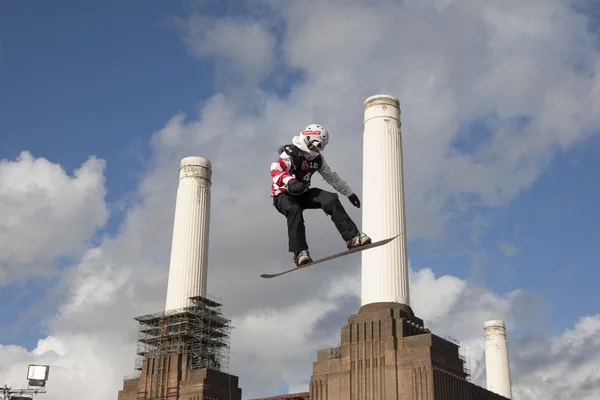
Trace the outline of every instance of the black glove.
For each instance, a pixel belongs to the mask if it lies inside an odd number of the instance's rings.
[[[302,192],[305,188],[306,184],[303,182],[295,178],[292,178],[287,184],[287,189],[289,193],[298,193]]]
[[[356,194],[353,193],[349,196],[348,197],[350,201],[355,207],[360,208],[360,201]]]

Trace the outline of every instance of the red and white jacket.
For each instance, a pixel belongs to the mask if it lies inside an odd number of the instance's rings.
[[[287,184],[292,177],[309,183],[314,172],[318,172],[328,184],[329,184],[338,192],[346,196],[350,196],[353,192],[349,185],[334,171],[328,165],[322,155],[319,155],[312,160],[305,157],[301,149],[293,145],[287,145],[282,147],[282,151],[276,161],[272,163],[270,169],[272,181],[271,188],[271,196],[276,196],[281,193],[287,191]]]

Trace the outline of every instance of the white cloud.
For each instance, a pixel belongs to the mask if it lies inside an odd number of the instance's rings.
[[[179,21],[187,47],[198,56],[219,55],[221,71],[235,73],[235,80],[201,106],[198,116],[176,115],[151,138],[155,158],[139,187],[140,203],[128,211],[120,233],[88,251],[62,278],[62,309],[49,325],[53,337],[38,346],[47,351],[39,356],[20,348],[0,348],[0,359],[16,361],[4,375],[10,382],[22,381],[22,367],[33,360],[54,365],[47,400],[71,397],[91,382],[104,381],[102,388],[89,394],[89,400],[115,397],[123,375],[133,369],[136,327],[132,317],[163,308],[179,159],[196,154],[211,159],[214,166],[209,265],[209,292],[223,297],[226,314],[234,319],[231,373],[240,376],[245,396],[273,394],[282,379],[297,389],[308,376],[318,348],[339,340],[339,329],[357,308],[359,258],[352,256],[272,281],[261,280],[258,274],[291,265],[284,218],[273,208],[269,195],[269,167],[277,148],[307,124],[316,120],[328,127],[333,136],[325,157],[361,195],[362,100],[381,91],[399,96],[402,105],[409,228],[411,237],[440,235],[447,219],[475,204],[499,206],[530,187],[558,150],[567,150],[584,140],[599,118],[597,66],[599,56],[583,18],[559,1],[501,2],[383,1],[376,3],[353,0],[344,2],[272,2],[273,14],[283,22],[284,35],[279,44],[264,20],[193,18]],[[481,346],[484,319],[505,319],[508,326],[533,331],[544,302],[531,294],[517,290],[501,295],[451,276],[437,277],[427,268],[412,272],[412,306],[435,333],[456,337],[472,350],[475,379],[482,380]],[[551,378],[572,369],[583,373],[597,363],[600,346],[592,339],[599,332],[592,318],[569,334],[539,342],[553,344],[553,351],[515,341],[510,354],[529,354],[523,358],[513,357],[515,390],[524,400],[539,398],[532,392],[545,390],[544,367]],[[39,235],[46,238],[57,227],[78,223],[53,256],[78,248],[107,217],[98,210],[98,196],[104,192],[98,161],[90,160],[76,177],[75,189],[64,182],[73,182],[57,166],[52,170],[59,183],[47,180],[46,193],[59,193],[71,200],[69,211],[38,227]],[[344,246],[331,222],[320,211],[305,214],[312,254],[324,254]],[[301,69],[305,76],[284,99],[256,87],[271,71],[272,60],[283,60],[291,67]],[[491,116],[491,137],[471,153],[451,147],[461,125],[481,116]],[[585,399],[592,390],[581,377],[565,378],[564,397]],[[42,240],[25,253],[14,242],[10,254],[45,254]],[[360,223],[360,212],[343,200],[351,216]],[[514,121],[525,116],[532,121],[522,129]],[[97,212],[78,210],[83,202]],[[265,345],[281,350],[265,354]],[[16,202],[21,211],[30,206]]]
[[[276,65],[275,49],[276,41],[266,24],[266,20],[263,22],[242,17],[229,17],[215,18],[200,14],[193,14],[188,19],[172,18],[169,25],[178,29],[182,34],[185,45],[190,54],[198,58],[210,58],[216,61],[218,67],[214,78],[219,85],[224,85],[232,89],[241,84],[247,89],[255,85],[273,71]]]
[[[518,384],[514,391],[515,398],[534,399],[538,398],[561,399],[577,398],[582,399],[592,399],[597,398],[599,390],[600,374],[600,354],[598,350],[600,346],[600,314],[582,317],[573,329],[565,331],[562,335],[547,341],[540,341],[535,337],[518,342],[511,354],[512,365],[516,367],[512,372],[516,375]]]
[[[437,219],[441,203],[460,192],[476,194],[486,205],[502,204],[530,185],[558,148],[566,149],[577,143],[599,120],[592,88],[596,85],[598,52],[592,46],[592,36],[586,31],[583,18],[556,1],[546,2],[452,2],[440,10],[431,2],[379,2],[379,7],[373,7],[361,1],[351,1],[341,11],[335,2],[313,2],[287,3],[284,12],[290,25],[284,46],[288,62],[307,71],[309,83],[296,92],[298,97],[318,98],[323,109],[335,113],[338,99],[345,99],[341,107],[359,109],[359,100],[380,90],[399,95],[403,108],[405,148],[412,149],[407,154],[408,195],[413,209],[419,212],[430,204]],[[472,154],[463,154],[449,147],[459,124],[489,114],[499,118],[492,141]],[[531,124],[523,130],[514,129],[512,118],[522,116],[533,118]],[[339,136],[347,136],[349,125],[338,126],[335,120],[330,122]],[[359,137],[359,114],[348,120],[354,124],[356,134],[349,134],[348,139]],[[351,46],[341,46],[329,37],[343,35]],[[590,73],[584,73],[573,65],[574,57]],[[519,31],[518,41],[514,39],[513,30]],[[365,25],[377,28],[359,29]],[[338,65],[346,65],[342,73]]]
[[[0,159],[0,284],[6,284],[22,278],[34,276],[38,274],[47,275],[51,273],[51,261],[58,257],[73,255],[85,249],[98,228],[103,227],[108,217],[108,210],[104,200],[105,192],[103,171],[105,165],[104,161],[91,157],[70,175],[57,164],[52,163],[44,158],[34,158],[30,153],[25,151],[14,161]]]
[[[13,389],[27,388],[26,373],[29,364],[50,365],[46,394],[40,395],[50,400],[65,398],[76,398],[85,392],[88,398],[100,399],[117,398],[117,391],[116,383],[122,379],[121,369],[111,367],[115,365],[123,365],[129,362],[136,346],[130,342],[126,342],[117,334],[85,335],[62,332],[59,337],[52,337],[39,341],[37,347],[30,352],[21,347],[15,347],[9,348],[0,346],[0,375],[2,379],[2,385],[6,384]],[[90,392],[90,384],[102,381],[103,385],[94,385],[94,390]]]

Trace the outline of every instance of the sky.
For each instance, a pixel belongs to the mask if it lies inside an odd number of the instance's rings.
[[[0,1],[0,371],[0,385],[23,387],[28,363],[51,364],[46,400],[76,397],[93,385],[88,400],[116,398],[125,376],[134,373],[137,326],[133,317],[164,309],[179,161],[186,156],[203,156],[213,163],[208,293],[221,299],[232,326],[230,373],[239,377],[244,399],[306,390],[317,350],[339,343],[341,328],[360,305],[360,256],[351,256],[275,280],[261,280],[258,275],[291,267],[284,218],[271,206],[269,167],[279,147],[312,122],[324,125],[332,135],[324,157],[362,199],[362,104],[367,97],[380,93],[395,95],[401,102],[411,307],[435,334],[457,338],[468,358],[472,382],[484,387],[483,322],[501,318],[506,324],[514,399],[596,399],[600,390],[600,304],[597,297],[600,200],[597,172],[600,168],[600,10],[593,1],[381,0],[311,1],[145,1],[143,7],[134,2],[64,2]],[[317,212],[305,213],[312,256],[325,255],[344,246],[330,220]],[[346,211],[361,226],[361,211],[342,198]],[[312,185],[334,190],[317,177]]]

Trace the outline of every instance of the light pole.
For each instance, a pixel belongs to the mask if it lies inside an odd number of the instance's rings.
[[[5,384],[4,387],[0,387],[0,392],[2,396],[2,400],[31,400],[35,394],[46,393],[45,386],[49,373],[49,366],[45,365],[33,365],[29,364],[27,377],[28,381],[28,387],[25,389],[12,389]]]

